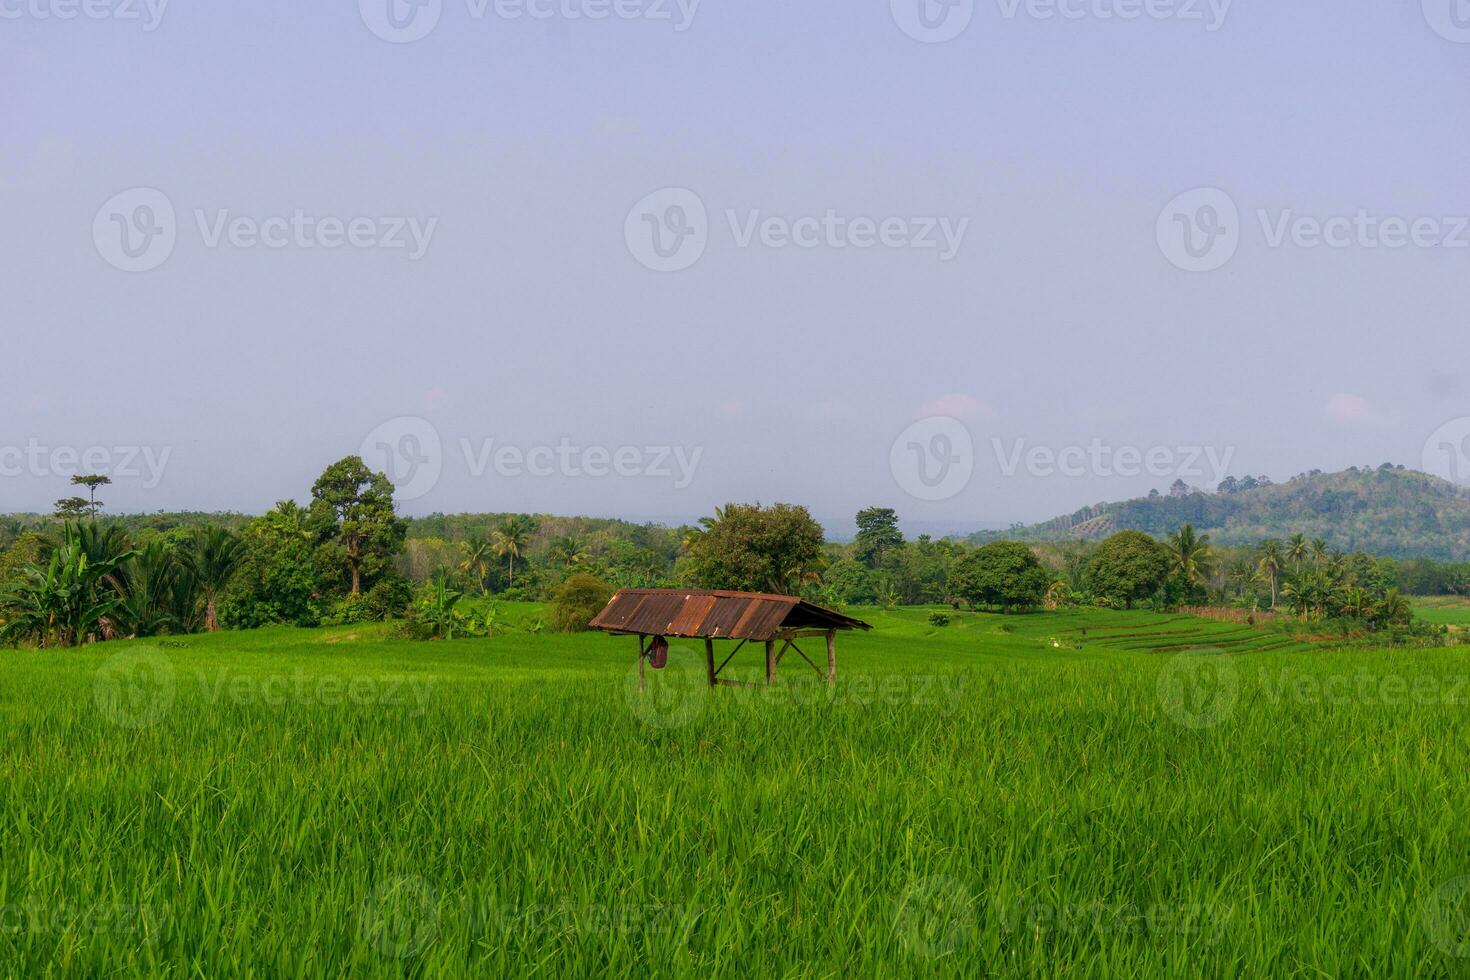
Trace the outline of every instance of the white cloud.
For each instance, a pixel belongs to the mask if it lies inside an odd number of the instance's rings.
[[[1333,422],[1346,425],[1364,423],[1376,419],[1377,412],[1373,404],[1362,396],[1349,393],[1334,393],[1328,401],[1325,408],[1326,417]]]
[[[923,404],[915,414],[916,418],[943,416],[959,419],[974,418],[993,418],[996,413],[992,406],[968,394],[948,394],[931,399]]]

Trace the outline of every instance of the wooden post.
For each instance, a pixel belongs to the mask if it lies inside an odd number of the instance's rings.
[[[705,645],[707,664],[708,682],[711,687],[716,686],[716,671],[714,657],[714,650],[713,639],[707,637],[705,640]]]
[[[638,656],[638,688],[641,693],[645,690],[644,665],[645,654],[644,643],[644,636],[640,634],[637,638],[639,651]]]
[[[765,641],[766,661],[766,683],[769,685],[774,684],[776,675],[776,666],[775,643],[774,639]]]
[[[835,685],[836,669],[835,638],[836,630],[829,630],[826,634],[827,657],[828,663],[827,682]]]

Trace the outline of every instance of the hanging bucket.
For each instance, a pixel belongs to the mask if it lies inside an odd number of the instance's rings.
[[[665,638],[661,636],[655,638],[649,650],[649,661],[652,668],[658,670],[664,669],[667,664],[669,645]]]

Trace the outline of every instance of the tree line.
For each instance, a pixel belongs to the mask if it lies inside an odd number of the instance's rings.
[[[67,646],[98,639],[285,625],[314,626],[401,619],[414,636],[490,635],[499,625],[490,598],[551,602],[551,628],[579,628],[617,587],[700,587],[799,595],[830,606],[935,604],[1010,612],[1066,605],[1175,608],[1205,605],[1293,613],[1306,621],[1345,620],[1376,628],[1406,624],[1412,616],[1399,588],[1401,577],[1424,582],[1450,566],[1379,559],[1360,552],[1345,554],[1300,534],[1248,548],[1218,548],[1189,524],[1160,538],[1126,530],[1097,543],[1033,544],[998,539],[976,547],[954,539],[905,538],[894,510],[872,506],[856,514],[856,536],[847,544],[832,543],[804,506],[730,503],[693,525],[673,528],[605,520],[513,514],[399,517],[390,481],[353,456],[330,465],[309,490],[307,504],[283,499],[262,516],[104,518],[94,492],[108,481],[84,477],[74,481],[91,493],[80,513],[73,497],[58,502],[57,527],[39,530],[5,519],[0,529],[0,640],[39,646]]]

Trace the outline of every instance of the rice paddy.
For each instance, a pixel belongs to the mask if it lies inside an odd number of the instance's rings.
[[[707,689],[701,650],[675,642],[669,665],[636,694],[632,639],[511,632],[488,640],[411,644],[372,628],[222,634],[58,652],[5,652],[0,673],[0,973],[9,976],[333,977],[548,976],[1463,976],[1470,972],[1470,724],[1470,663],[1462,649],[1337,652],[1284,643],[1280,633],[1182,616],[1088,610],[1009,617],[953,613],[949,627],[932,626],[926,610],[859,610],[877,629],[839,638],[839,683],[831,690],[788,660],[777,688]]]

